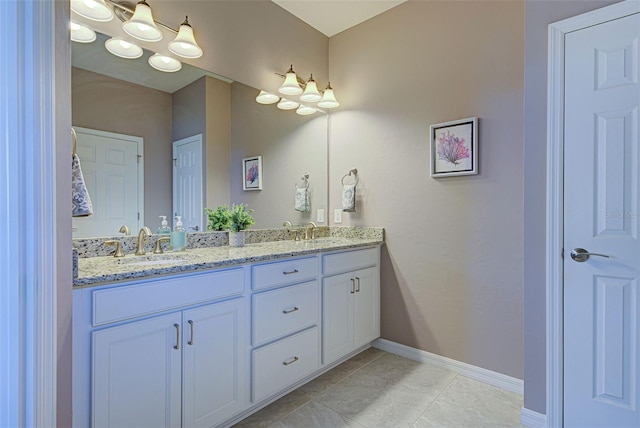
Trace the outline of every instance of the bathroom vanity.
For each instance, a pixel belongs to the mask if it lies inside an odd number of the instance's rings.
[[[87,261],[87,276],[80,262],[80,274],[74,290],[74,427],[113,427],[133,426],[198,427],[229,426],[368,347],[379,335],[380,280],[379,269],[381,238],[321,238],[307,242],[281,241],[248,245],[240,249],[225,247],[191,249],[177,262],[167,257],[156,264],[152,257],[133,263],[104,257]],[[100,275],[95,272],[101,262],[104,266]]]

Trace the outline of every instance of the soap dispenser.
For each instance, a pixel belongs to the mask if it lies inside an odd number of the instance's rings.
[[[161,225],[162,226],[158,228],[156,233],[159,234],[171,234],[171,229],[168,225],[168,223],[166,219],[166,216],[159,216],[162,220]]]
[[[171,233],[170,240],[171,247],[173,248],[173,251],[185,251],[186,247],[186,230],[183,226],[183,224],[181,220],[181,216],[176,216],[175,219],[177,220],[174,228]]]

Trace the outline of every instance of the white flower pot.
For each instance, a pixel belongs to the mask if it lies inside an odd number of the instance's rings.
[[[243,247],[245,243],[245,232],[243,231],[235,232],[229,231],[229,246],[234,247]]]

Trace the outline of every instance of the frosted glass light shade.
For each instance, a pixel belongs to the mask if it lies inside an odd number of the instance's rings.
[[[272,104],[278,102],[280,98],[279,96],[261,90],[259,94],[256,98],[256,101],[261,104]]]
[[[304,105],[300,105],[296,112],[299,115],[310,115],[316,113],[317,110],[315,108],[306,106]]]
[[[304,92],[298,83],[296,74],[293,69],[291,64],[290,69],[286,72],[285,80],[281,87],[279,88],[279,92],[286,95],[298,95]]]
[[[325,108],[337,108],[340,104],[336,99],[333,90],[329,83],[324,92],[322,99],[318,104],[318,107]]]
[[[311,78],[307,81],[304,93],[300,96],[300,100],[304,102],[317,102],[321,100],[322,96],[318,90],[316,83],[311,74]]]
[[[105,48],[112,54],[122,58],[129,59],[133,59],[138,58],[142,56],[143,52],[142,48],[136,45],[124,40],[117,38],[110,38],[105,43]]]
[[[202,56],[203,52],[196,42],[193,34],[193,30],[186,17],[185,20],[180,26],[178,34],[174,40],[169,43],[168,47],[171,52],[177,55],[187,58],[198,58]]]
[[[277,105],[278,108],[282,110],[291,110],[295,109],[299,107],[299,103],[289,100],[282,98],[280,102]]]
[[[140,40],[154,42],[162,39],[162,34],[154,22],[150,6],[143,0],[142,0],[136,4],[135,11],[131,19],[123,24],[123,30],[128,34]]]
[[[73,22],[70,23],[71,36],[71,40],[75,42],[82,43],[90,43],[96,40],[96,34],[94,30],[89,27]]]
[[[104,0],[71,0],[70,4],[72,11],[85,18],[97,21],[105,22],[113,19],[113,12],[104,2]]]
[[[175,72],[179,71],[182,67],[181,62],[173,58],[163,55],[157,53],[150,57],[148,61],[151,66],[155,69],[164,72]]]

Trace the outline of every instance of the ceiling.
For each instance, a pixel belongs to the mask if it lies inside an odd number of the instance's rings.
[[[271,0],[275,3],[327,36],[330,37],[371,18],[388,10],[402,3],[407,0]]]

